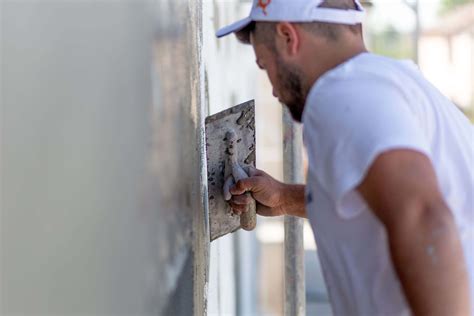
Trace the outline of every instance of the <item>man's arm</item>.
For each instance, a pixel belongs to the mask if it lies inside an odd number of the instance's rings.
[[[251,199],[243,193],[247,192],[251,192],[252,196],[257,202],[257,214],[264,216],[272,216],[289,215],[307,218],[305,206],[305,186],[296,184],[286,184],[278,181],[263,171],[253,168],[248,171],[250,177],[239,181],[229,190],[233,197],[229,202],[234,212],[239,215],[247,210],[248,205]]]
[[[451,212],[440,192],[434,170],[428,158],[420,153],[408,150],[394,150],[380,155],[372,165],[365,179],[358,189],[376,215],[386,228],[392,260],[407,299],[415,315],[470,315],[469,288],[466,267],[457,229]]]

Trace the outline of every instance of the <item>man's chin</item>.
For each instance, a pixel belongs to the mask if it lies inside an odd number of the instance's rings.
[[[301,123],[302,123],[302,116],[301,114],[297,114],[291,113],[292,117],[296,122]]]
[[[302,121],[302,116],[304,107],[303,107],[292,105],[285,104],[285,105],[289,111],[293,119],[294,120],[299,123],[303,122]]]

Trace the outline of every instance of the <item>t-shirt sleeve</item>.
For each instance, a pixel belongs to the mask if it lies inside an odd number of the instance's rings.
[[[331,85],[331,89],[323,90],[310,97],[309,107],[305,112],[304,117],[305,141],[310,159],[309,171],[318,181],[322,187],[334,202],[336,211],[340,217],[347,219],[352,218],[368,207],[355,188],[363,181],[373,161],[382,153],[394,149],[409,149],[421,152],[430,158],[430,152],[426,136],[409,103],[396,87],[387,82],[373,80],[372,82],[347,82]]]

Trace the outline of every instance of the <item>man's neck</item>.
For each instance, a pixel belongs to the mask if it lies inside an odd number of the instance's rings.
[[[307,70],[307,94],[316,81],[326,73],[356,56],[362,53],[368,52],[368,51],[363,43],[359,45],[343,45],[347,47],[339,47],[335,45],[333,47],[329,47],[326,51],[321,54],[321,52],[315,52],[313,56],[317,56],[318,61],[315,63],[308,63],[315,66],[306,68]]]

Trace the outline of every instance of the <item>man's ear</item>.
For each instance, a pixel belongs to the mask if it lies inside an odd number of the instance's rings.
[[[295,25],[288,22],[279,22],[276,26],[276,44],[277,50],[279,50],[281,54],[287,55],[288,57],[292,57],[296,55],[299,51],[300,45],[300,35],[299,31]]]

